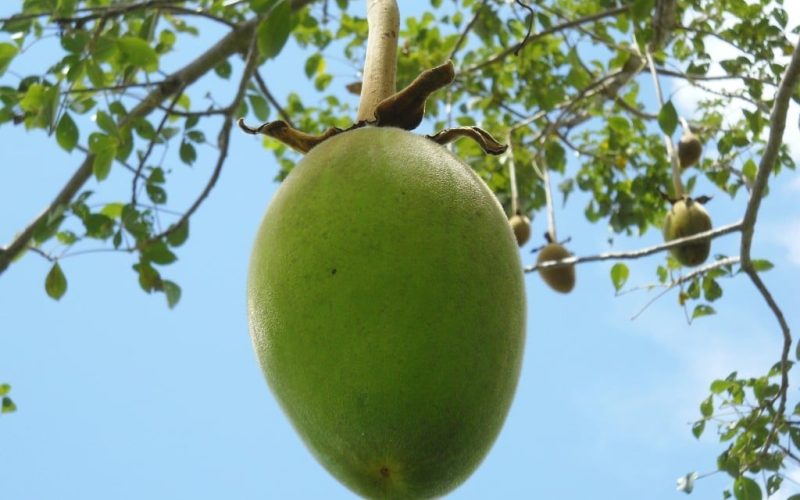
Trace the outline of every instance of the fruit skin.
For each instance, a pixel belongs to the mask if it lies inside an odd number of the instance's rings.
[[[678,143],[678,155],[680,166],[682,169],[690,167],[698,162],[702,153],[702,144],[697,136],[689,130],[685,130]]]
[[[504,213],[488,187],[464,164],[444,148],[424,138],[399,129],[365,128],[342,133],[313,148],[289,175],[270,204],[256,238],[249,271],[248,304],[251,337],[265,376],[279,403],[310,450],[332,474],[358,494],[373,498],[424,498],[444,495],[465,480],[482,460],[498,434],[511,403],[518,378],[524,342],[526,306],[522,267],[517,246]]]
[[[667,242],[680,238],[694,235],[712,229],[712,224],[710,216],[701,203],[690,198],[686,198],[674,202],[665,219],[663,229],[664,238]],[[670,252],[678,262],[685,266],[693,267],[702,264],[709,256],[711,244],[711,239],[705,239],[694,243],[690,243],[671,248]]]
[[[509,222],[518,244],[521,248],[529,239],[531,234],[531,228],[530,221],[527,216],[516,214],[509,219]]]
[[[544,280],[552,289],[561,293],[567,293],[571,292],[575,285],[576,278],[574,265],[567,266],[549,269],[542,269],[538,272]],[[568,250],[558,243],[550,243],[543,248],[539,252],[537,259],[538,264],[548,261],[559,260],[569,257],[572,255]]]

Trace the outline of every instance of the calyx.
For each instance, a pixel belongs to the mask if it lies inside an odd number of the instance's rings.
[[[366,126],[394,127],[412,131],[421,123],[424,116],[425,104],[431,94],[449,85],[456,78],[453,62],[449,60],[443,64],[424,71],[406,87],[380,102],[376,108],[374,119],[357,122],[345,129],[332,127],[319,135],[308,134],[293,127],[286,121],[280,120],[264,123],[256,127],[248,126],[241,117],[237,123],[244,132],[255,135],[260,134],[271,137],[302,153],[306,153],[329,138],[344,132]],[[467,126],[444,129],[425,137],[439,144],[448,144],[464,136],[475,141],[487,154],[500,155],[506,151],[507,145],[500,143],[484,130],[474,126]]]

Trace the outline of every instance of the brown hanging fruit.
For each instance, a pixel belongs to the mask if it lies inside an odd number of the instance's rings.
[[[576,277],[574,264],[566,266],[554,268],[539,269],[539,272],[546,283],[554,290],[561,293],[568,293],[574,288]],[[568,250],[558,243],[548,243],[539,253],[537,260],[537,264],[549,261],[560,260],[571,256],[572,255]]]
[[[702,153],[702,144],[697,136],[686,127],[678,143],[678,156],[681,168],[684,169],[696,164],[699,160]]]
[[[530,220],[524,215],[518,214],[513,216],[509,220],[509,222],[516,238],[518,246],[522,247],[529,239],[531,234],[531,229]]]
[[[698,234],[712,229],[711,217],[699,201],[687,197],[674,202],[665,220],[663,230],[665,241],[669,241]],[[671,253],[676,260],[685,266],[693,267],[702,264],[709,256],[711,239],[704,239],[693,243],[689,243],[670,249]]]

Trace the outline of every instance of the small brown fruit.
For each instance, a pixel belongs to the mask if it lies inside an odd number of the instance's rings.
[[[694,235],[712,229],[711,218],[701,203],[690,198],[685,198],[675,202],[665,219],[663,230],[665,241],[669,241]],[[691,267],[700,265],[708,258],[710,251],[711,239],[706,239],[693,243],[689,243],[670,249],[671,254],[683,265]]]
[[[568,293],[574,288],[575,282],[575,269],[574,265],[561,267],[542,269],[539,272],[546,283],[554,290],[561,293]],[[548,243],[539,253],[537,260],[537,264],[549,261],[560,260],[571,256],[572,254],[561,245],[557,243]]]
[[[530,221],[525,215],[514,215],[509,220],[509,222],[513,231],[519,246],[521,247],[529,240],[531,233],[531,228]]]
[[[678,143],[678,155],[680,166],[683,169],[690,167],[698,162],[702,153],[702,144],[697,136],[687,128],[684,132]]]

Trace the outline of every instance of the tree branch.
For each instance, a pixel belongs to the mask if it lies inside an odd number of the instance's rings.
[[[634,251],[622,252],[611,252],[582,257],[577,257],[573,256],[568,258],[556,261],[548,261],[525,267],[524,272],[533,272],[543,269],[555,268],[590,262],[609,260],[628,260],[637,259],[670,249],[681,245],[707,239],[713,239],[723,235],[742,230],[742,221],[736,223],[720,227],[691,236],[673,240],[668,242]]]
[[[243,50],[243,47],[253,36],[259,18],[254,18],[243,23],[220,39],[217,43],[193,61],[169,76],[160,86],[149,93],[118,125],[122,127],[148,115],[181,87],[187,87],[236,52]],[[52,202],[5,247],[0,248],[0,275],[6,270],[11,261],[23,252],[33,237],[36,227],[44,221],[60,206],[67,205],[87,181],[91,178],[94,155],[88,155],[73,175],[55,197]],[[299,10],[314,0],[292,0],[292,10]]]
[[[781,387],[778,395],[780,399],[778,413],[782,416],[785,410],[788,387],[788,361],[792,340],[789,326],[781,310],[752,264],[751,251],[758,213],[768,182],[769,176],[774,168],[783,139],[790,99],[800,79],[800,42],[798,42],[786,71],[779,85],[773,105],[770,120],[769,135],[750,194],[743,220],[741,247],[742,268],[759,291],[776,318],[782,331],[784,341],[781,359],[781,368],[782,376]]]

